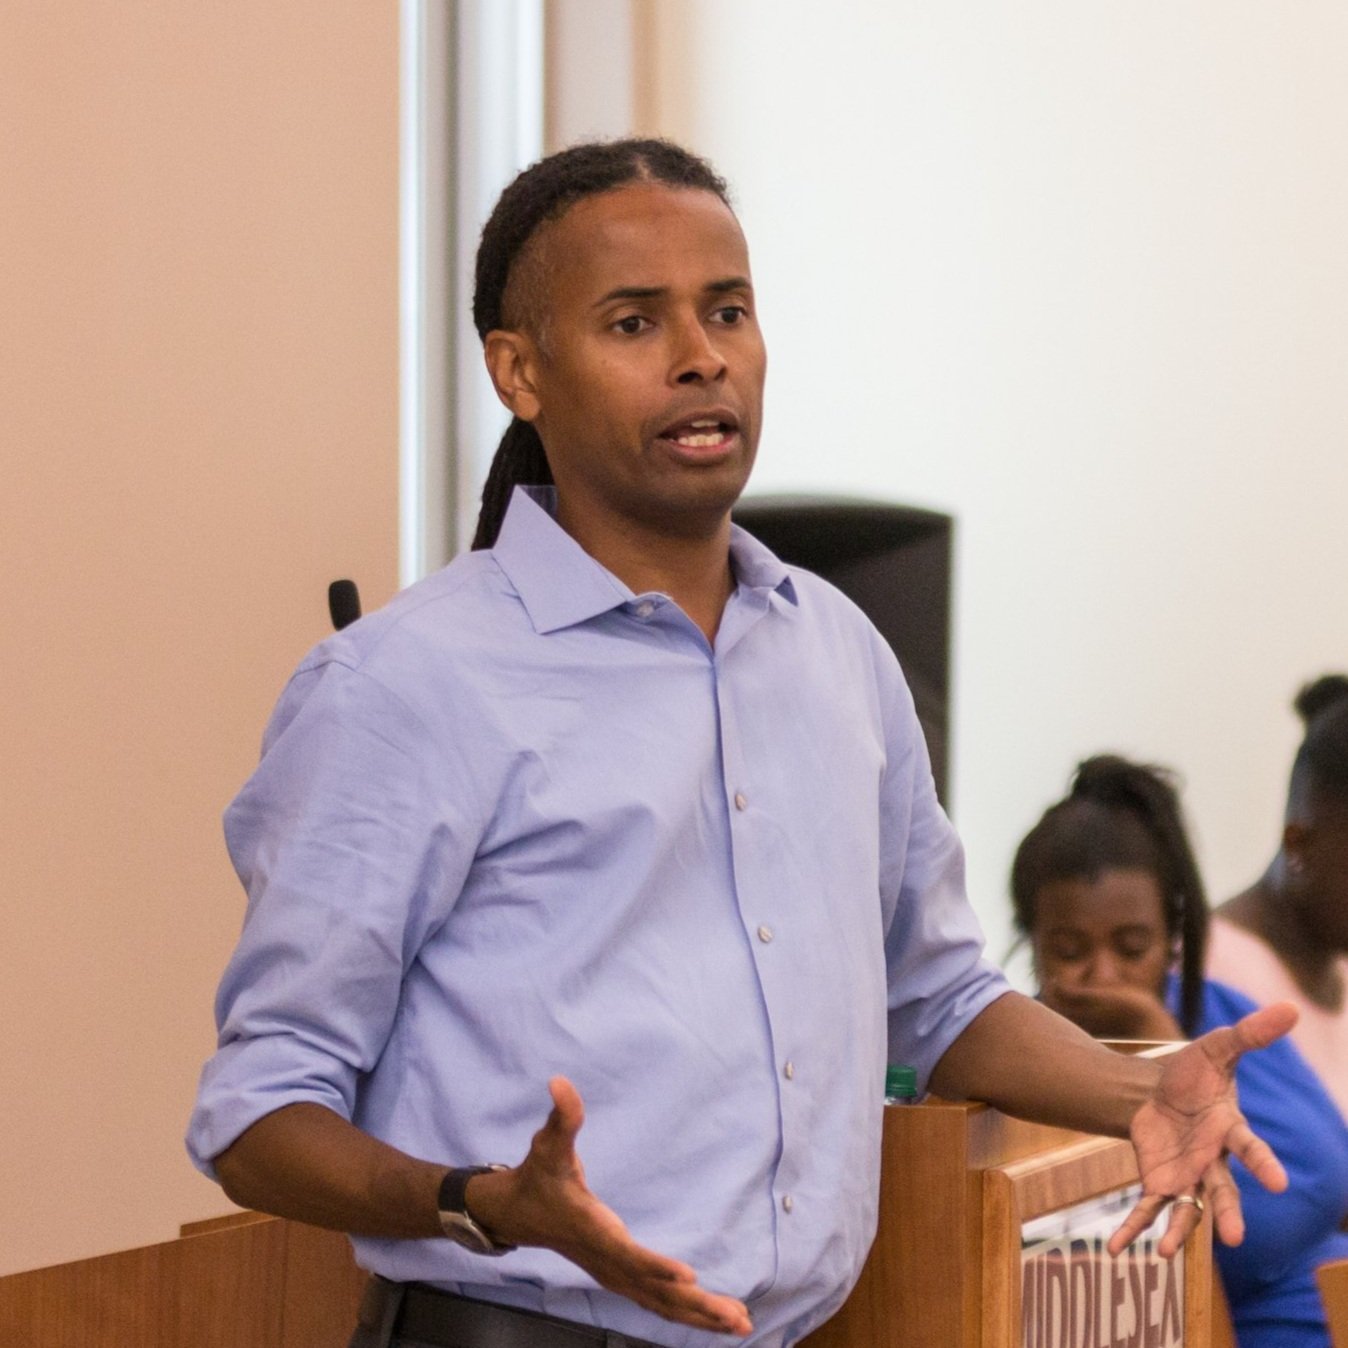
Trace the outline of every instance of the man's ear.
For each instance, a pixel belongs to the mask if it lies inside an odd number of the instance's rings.
[[[484,354],[487,368],[499,399],[514,415],[525,421],[532,422],[537,418],[540,408],[535,379],[538,362],[538,353],[534,341],[525,333],[506,330],[491,330],[484,339]]]

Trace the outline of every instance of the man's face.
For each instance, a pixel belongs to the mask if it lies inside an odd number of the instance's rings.
[[[515,410],[534,422],[546,449],[558,488],[560,522],[583,542],[599,532],[642,530],[665,534],[696,534],[720,527],[749,477],[759,436],[766,355],[755,315],[746,243],[733,213],[711,192],[640,183],[579,201],[529,245],[543,249],[539,331],[528,335],[520,365],[529,393]]]

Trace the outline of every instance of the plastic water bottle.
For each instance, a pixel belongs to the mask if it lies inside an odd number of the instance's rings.
[[[899,1064],[889,1064],[886,1070],[884,1094],[885,1105],[907,1105],[915,1102],[918,1094],[915,1067]]]

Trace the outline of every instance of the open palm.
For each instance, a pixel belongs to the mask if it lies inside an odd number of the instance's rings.
[[[1152,1224],[1163,1207],[1177,1196],[1201,1193],[1212,1208],[1216,1231],[1225,1244],[1238,1245],[1245,1235],[1239,1196],[1224,1157],[1234,1154],[1266,1188],[1276,1192],[1286,1188],[1287,1174],[1269,1146],[1252,1132],[1239,1107],[1233,1074],[1243,1053],[1265,1047],[1292,1029],[1298,1015],[1291,1005],[1280,1003],[1251,1013],[1232,1026],[1217,1028],[1161,1060],[1162,1072],[1152,1097],[1136,1112],[1130,1131],[1137,1155],[1144,1195],[1109,1243],[1114,1254]],[[1190,1203],[1174,1207],[1169,1226],[1159,1248],[1163,1255],[1173,1254],[1201,1220],[1201,1210]]]

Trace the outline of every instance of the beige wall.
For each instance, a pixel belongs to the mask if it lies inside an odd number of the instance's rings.
[[[220,842],[219,813],[254,761],[265,714],[296,658],[326,631],[325,584],[339,574],[356,577],[371,608],[397,583],[397,5],[354,0],[237,0],[215,6],[166,0],[8,0],[0,15],[0,577],[4,578],[0,804],[0,1082],[0,1273],[170,1237],[181,1222],[227,1209],[223,1196],[190,1169],[180,1141],[200,1064],[214,1041],[209,998],[242,918],[242,900]]]

